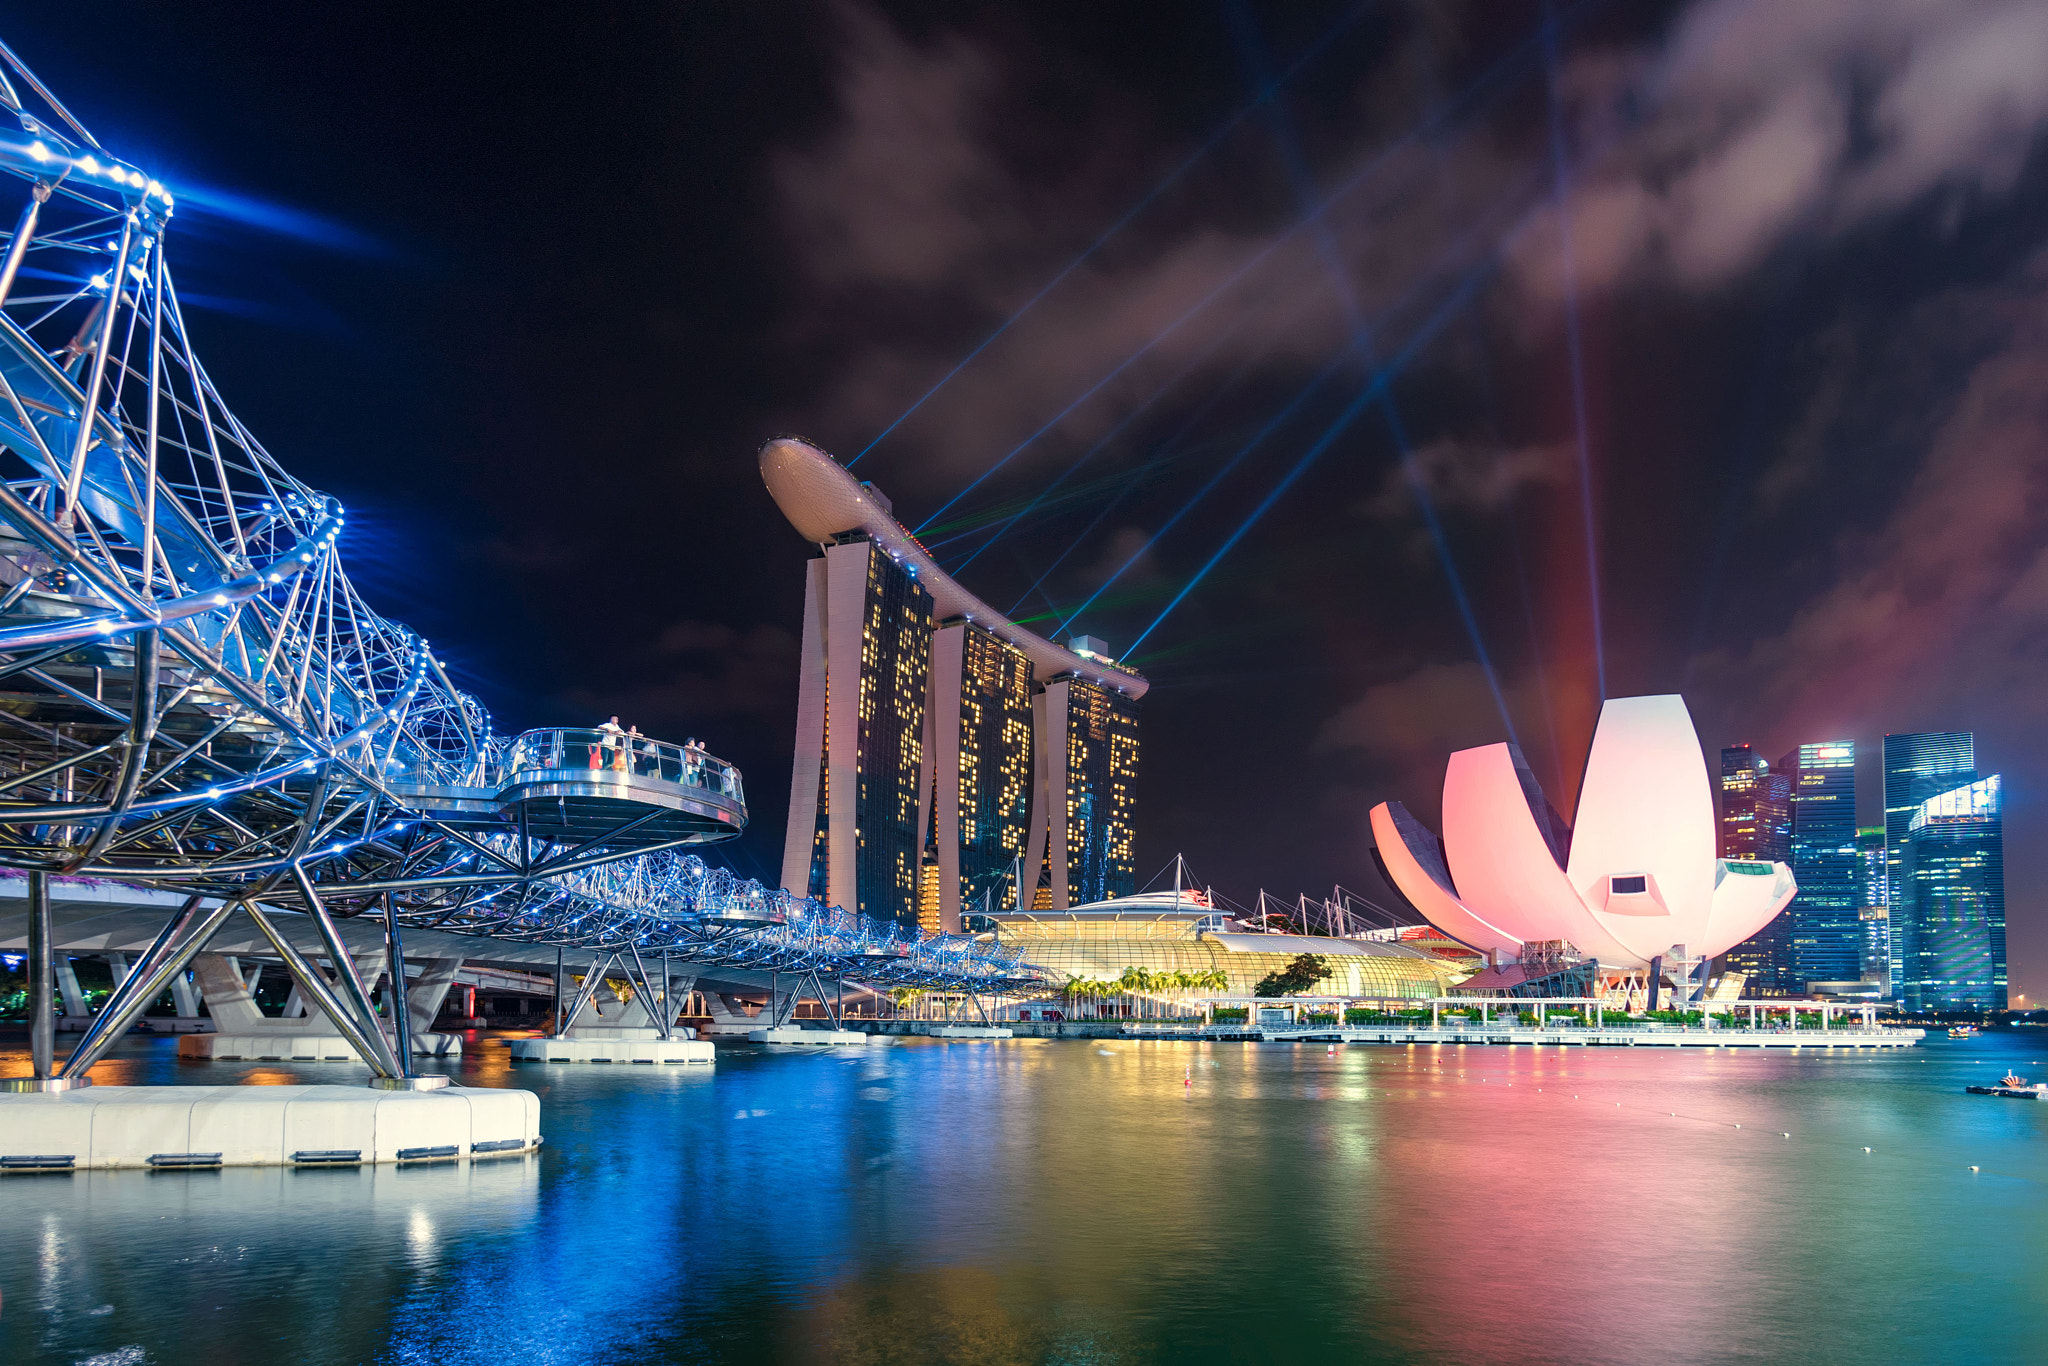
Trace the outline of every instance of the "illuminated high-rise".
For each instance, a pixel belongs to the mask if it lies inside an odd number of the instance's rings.
[[[1133,698],[1078,676],[1053,678],[1037,700],[1039,800],[1034,807],[1027,866],[1035,871],[1036,902],[1055,910],[1127,896],[1135,890],[1135,787],[1138,752],[1137,718]],[[1073,643],[1083,651],[1093,644],[1084,637]]]
[[[1921,802],[1908,821],[1897,882],[1908,911],[1895,928],[1896,956],[1903,966],[1901,999],[1909,1008],[1944,1010],[2001,1010],[2007,1007],[2006,921],[2002,837],[2002,783],[1997,774],[1935,794]]]
[[[1792,780],[1789,774],[1776,770],[1747,744],[1721,750],[1721,857],[1769,862],[1789,861],[1791,852]],[[1803,991],[1791,954],[1792,921],[1789,914],[1778,916],[1755,935],[1731,948],[1725,957],[1725,969],[1745,974],[1748,995],[1781,996]]]
[[[1888,733],[1883,741],[1887,905],[1894,926],[1903,926],[1913,917],[1912,886],[1903,879],[1902,870],[1908,827],[1923,802],[1941,791],[1951,789],[1975,779],[1974,736],[1969,732]],[[1892,963],[1892,995],[1904,996],[1904,963],[1895,951]]]
[[[1088,636],[1057,646],[1010,621],[950,578],[892,514],[888,500],[807,442],[779,437],[760,451],[763,481],[793,526],[820,549],[808,570],[792,789],[783,865],[784,887],[927,931],[959,931],[964,914],[1012,906],[1020,885],[1028,905],[1044,899],[1055,908],[1127,894],[1133,889],[1137,702],[1149,686]]]
[[[786,887],[875,917],[915,923],[920,859],[919,824],[932,618],[932,595],[905,566],[858,531],[845,533],[809,562],[800,653],[799,724],[784,861]]]
[[[1859,917],[1863,933],[1861,948],[1861,981],[1877,985],[1879,996],[1892,995],[1891,952],[1891,934],[1885,829],[1880,826],[1858,827],[1856,840],[1862,893]]]
[[[1816,981],[1845,982],[1861,979],[1863,879],[1857,848],[1855,749],[1853,739],[1804,744],[1780,760],[1777,768],[1792,779],[1791,865],[1800,889],[1783,917],[1789,921],[1791,967],[1797,991]]]
[[[1024,651],[981,626],[958,617],[941,624],[932,641],[932,699],[928,712],[932,783],[922,824],[930,893],[920,908],[920,919],[927,929],[960,930],[963,911],[1011,909],[1029,833],[1034,757],[1032,752],[1034,664]]]

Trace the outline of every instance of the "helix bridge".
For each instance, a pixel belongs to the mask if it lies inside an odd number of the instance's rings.
[[[1042,975],[1012,953],[968,938],[919,936],[713,869],[689,849],[738,836],[748,820],[739,772],[697,749],[597,731],[548,730],[503,737],[416,632],[377,613],[352,586],[343,563],[347,510],[291,475],[230,410],[198,356],[171,270],[174,190],[104,147],[8,47],[0,43],[0,168],[22,193],[0,262],[0,867],[28,871],[32,954],[38,925],[47,946],[51,875],[84,876],[179,892],[186,898],[56,1076],[80,1077],[238,909],[251,915],[308,996],[345,1028],[354,1021],[373,1069],[404,1077],[335,928],[353,916],[381,921],[395,953],[404,928],[425,928],[607,955],[665,953],[698,963],[987,993],[1035,989]],[[331,984],[277,928],[275,910],[306,915],[337,971]]]

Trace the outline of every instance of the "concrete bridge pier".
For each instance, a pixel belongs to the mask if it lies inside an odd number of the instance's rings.
[[[64,1013],[56,1027],[62,1032],[81,1032],[90,1025],[91,1010],[78,981],[73,960],[71,955],[60,953],[55,956],[55,974]]]
[[[360,961],[371,976],[386,975],[384,955],[367,953],[354,926],[355,949],[328,923],[311,955],[286,930],[303,923],[292,911],[202,897],[65,885],[80,923],[58,939],[51,925],[48,879],[32,873],[25,908],[0,902],[0,916],[15,914],[29,959],[41,1023],[31,1039],[35,1075],[0,1082],[0,1160],[17,1171],[70,1171],[87,1167],[186,1169],[232,1165],[320,1165],[509,1157],[539,1146],[539,1097],[519,1090],[469,1090],[435,1075],[397,1075],[389,1034],[400,991],[386,991],[384,1010],[372,1010],[355,980],[339,981]],[[175,998],[189,1024],[220,1024],[224,1032],[182,1038],[185,1052],[200,1044],[222,1058],[232,1037],[257,1042],[249,1057],[337,1057],[351,1062],[377,1057],[372,1085],[93,1085],[87,1072],[166,992]],[[67,1056],[55,1046],[55,1003],[75,1015],[85,999],[66,953],[109,960],[116,989]],[[256,1003],[253,955],[282,962],[314,1007],[295,1021],[266,1018]],[[415,1051],[436,1051],[439,1037],[421,1033]],[[243,956],[206,951],[225,926],[219,945]],[[214,1020],[199,1021],[201,998]]]
[[[450,990],[456,981],[464,962],[462,958],[435,958],[422,960],[419,974],[405,992],[411,1028],[416,1036],[430,1032]]]
[[[294,1020],[264,1017],[239,966],[224,955],[201,952],[193,960],[193,973],[215,1025],[212,1034],[189,1034],[179,1040],[179,1056],[198,1059],[290,1059],[357,1060],[357,1051],[324,1011],[316,1007]],[[461,1054],[460,1037],[417,1029],[412,1032],[413,1056],[443,1057]],[[383,952],[355,957],[360,977],[372,986],[386,972]],[[396,993],[386,992],[386,1002],[395,1003]]]
[[[674,1027],[678,1000],[664,966],[659,991],[639,960],[612,953],[592,960],[577,991],[569,993],[566,967],[558,970],[558,990],[566,1004],[553,1036],[510,1041],[514,1060],[548,1062],[711,1064],[716,1056],[711,1044],[696,1038],[693,1030]],[[615,969],[630,981],[637,976],[639,988],[623,998],[609,986],[608,975]]]
[[[750,1002],[736,993],[707,991],[704,995],[710,1022],[704,1032],[711,1037],[745,1037],[757,1029],[785,1027],[793,1013],[797,1002],[796,992],[777,988],[767,991],[768,999],[756,1015],[746,1014]]]

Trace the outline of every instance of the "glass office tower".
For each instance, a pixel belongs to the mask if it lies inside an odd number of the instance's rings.
[[[1970,732],[1890,733],[1883,740],[1887,903],[1894,926],[1903,926],[1913,917],[1912,888],[1900,876],[1908,827],[1923,802],[1938,793],[1975,780],[1974,740]],[[1904,963],[1895,951],[1892,963],[1892,994],[1896,999],[1904,996]]]
[[[1859,918],[1863,932],[1861,951],[1861,979],[1878,987],[1880,996],[1892,995],[1889,901],[1885,829],[1882,825],[1857,828],[1857,846],[1862,897]]]
[[[1749,744],[1724,748],[1721,753],[1721,826],[1722,857],[1770,861],[1790,861],[1792,779],[1788,773],[1774,770]],[[1777,917],[1758,934],[1730,949],[1723,959],[1725,969],[1746,975],[1745,993],[1755,996],[1781,996],[1804,991],[1804,982],[1797,980],[1791,949],[1791,917],[1789,911]]]
[[[1908,822],[1897,883],[1912,912],[1898,927],[1898,957],[1903,965],[1902,1001],[1910,1008],[1940,1010],[2004,1010],[2007,1005],[2006,935],[2002,835],[2002,785],[1998,774],[1933,795],[1917,807]]]
[[[1792,778],[1790,858],[1799,891],[1781,918],[1788,920],[1793,991],[1804,992],[1812,982],[1851,982],[1861,978],[1863,879],[1857,844],[1854,741],[1842,740],[1805,744],[1779,761],[1779,770]]]

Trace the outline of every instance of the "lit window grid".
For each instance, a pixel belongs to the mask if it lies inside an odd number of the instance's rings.
[[[861,675],[859,691],[856,790],[856,895],[861,913],[909,924],[917,924],[921,845],[916,824],[933,605],[929,592],[895,561],[870,548],[864,608]]]
[[[1031,722],[1032,664],[1024,653],[986,630],[969,625],[964,640],[961,688],[959,803],[959,863],[962,905],[979,904],[981,889],[990,886],[1025,850],[1029,833],[1029,803],[1032,775]],[[1009,910],[1012,892],[1006,882],[1001,888],[1001,907]]]
[[[1069,685],[1067,822],[1070,901],[1075,905],[1129,895],[1135,888],[1135,778],[1139,753],[1135,709],[1128,697],[1075,678]]]
[[[2006,913],[2003,874],[2002,819],[1994,817],[1921,824],[1905,842],[1901,867],[1907,908],[1892,927],[1893,944],[1900,963],[1902,997],[1910,1007],[2004,1009],[2007,1003]]]

